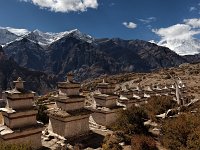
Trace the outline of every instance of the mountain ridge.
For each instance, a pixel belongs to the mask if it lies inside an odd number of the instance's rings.
[[[97,40],[96,39],[89,35],[85,34],[81,32],[77,29],[75,29],[68,31],[54,33],[50,32],[43,32],[37,29],[33,31],[29,31],[26,29],[18,29],[7,27],[0,27],[0,44],[3,45],[14,41],[18,39],[16,38],[22,38],[24,37],[34,41],[44,47],[48,46],[54,42],[64,37],[65,36],[69,36],[71,35],[82,40],[84,40],[90,43],[91,43]],[[200,40],[198,39],[187,39],[189,40],[184,39],[184,40],[179,39],[175,39],[171,40],[170,39],[163,41],[162,39],[160,42],[156,42],[152,40],[149,41],[156,44],[158,44],[156,45],[167,47],[175,52],[180,55],[192,55],[199,54],[200,52]],[[9,32],[7,33],[14,35],[10,37],[5,37],[6,41],[5,40],[1,38],[1,30],[4,30],[4,32]]]
[[[166,47],[159,46],[153,43],[148,42],[141,40],[125,40],[118,38],[111,38],[95,39],[88,35],[82,33],[76,29],[74,30],[68,31],[60,33],[60,35],[52,35],[55,33],[43,33],[38,30],[31,32],[27,35],[35,35],[33,36],[26,36],[21,37],[14,41],[4,46],[5,53],[14,60],[22,67],[28,68],[33,70],[40,71],[50,74],[56,75],[60,79],[64,79],[66,73],[70,71],[74,71],[77,75],[77,79],[82,80],[89,78],[94,78],[100,75],[105,74],[115,74],[125,72],[148,72],[152,70],[177,66],[183,63],[194,63],[199,61],[198,56],[181,56],[177,54],[173,51]],[[38,43],[44,36],[57,37],[51,41],[48,45]]]
[[[16,41],[14,40],[18,40],[22,38],[26,38],[35,42],[41,45],[41,46],[45,46],[49,45],[54,42],[64,37],[65,36],[71,36],[71,35],[75,37],[86,41],[90,43],[94,41],[94,38],[89,35],[85,34],[81,32],[77,29],[75,29],[68,31],[54,33],[52,32],[43,32],[37,29],[32,31],[28,31],[27,29],[18,29],[7,27],[0,27],[0,43],[1,45],[5,45],[11,43]],[[1,37],[2,35],[2,39]],[[5,39],[7,40],[4,40]]]
[[[54,42],[48,46],[44,48],[37,43],[28,39],[24,38],[18,41],[9,44],[4,47],[5,51],[8,56],[13,58],[20,66],[37,70],[42,71],[56,75],[62,79],[66,73],[73,70],[77,73],[78,78],[83,79],[90,77],[96,77],[102,74],[113,74],[121,72],[130,72],[134,71],[139,72],[139,71],[146,72],[157,69],[162,68],[177,66],[182,63],[186,62],[186,60],[169,49],[164,47],[161,47],[155,44],[140,40],[134,40],[110,39],[106,39],[96,40],[91,43],[71,35],[69,36],[65,36]],[[87,74],[83,73],[87,71]]]

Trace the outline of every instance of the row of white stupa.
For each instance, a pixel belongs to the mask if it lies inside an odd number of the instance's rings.
[[[173,84],[169,86],[165,85],[164,87],[161,87],[161,85],[156,84],[158,85],[153,85],[147,86],[143,88],[141,87],[139,83],[138,84],[135,88],[127,88],[125,85],[124,88],[121,88],[121,91],[125,91],[129,90],[134,91],[159,91],[169,89],[176,89],[175,84]],[[179,81],[178,88],[181,89],[186,87],[185,84],[182,83],[182,81]]]
[[[118,93],[120,96],[118,100],[119,103],[122,104],[126,104],[123,106],[129,107],[133,105],[134,104],[144,103],[146,100],[146,98],[148,98],[152,96],[156,96],[167,95],[165,96],[171,95],[175,95],[174,100],[179,101],[176,99],[180,99],[180,98],[182,95],[180,90],[183,89],[183,93],[186,87],[185,84],[184,85],[180,79],[173,84],[168,86],[165,84],[166,85],[161,88],[161,85],[157,85],[159,84],[152,86],[154,85],[144,87],[142,88],[139,83],[138,83],[137,87],[133,88],[127,88],[127,86],[123,86],[126,88],[121,88],[121,91],[118,91]]]

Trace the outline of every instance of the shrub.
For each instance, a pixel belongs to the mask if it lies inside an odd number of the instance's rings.
[[[156,120],[156,115],[164,113],[169,109],[173,108],[177,106],[177,103],[171,98],[173,97],[167,96],[155,96],[148,98],[148,102],[145,106],[145,110],[146,110],[150,119],[155,120]]]
[[[38,108],[38,113],[36,117],[38,121],[40,121],[44,123],[45,124],[47,124],[49,122],[49,118],[47,114],[47,107],[44,105],[39,105]]]
[[[119,138],[114,134],[116,133],[107,135],[106,136],[104,139],[103,144],[102,146],[103,150],[122,150],[122,147],[118,144],[121,142]]]
[[[192,130],[191,135],[190,133],[187,139],[187,149],[190,150],[196,150],[200,149],[200,126],[198,126],[198,127]]]
[[[179,150],[186,149],[184,150],[191,149],[188,147],[193,147],[198,146],[200,138],[200,124],[199,117],[200,116],[189,113],[190,114],[183,114],[176,118],[170,118],[164,121],[162,125],[161,132],[162,133],[161,140],[164,146],[169,149],[172,150]]]
[[[135,135],[132,137],[131,144],[132,150],[158,150],[157,146],[156,148],[156,143],[154,139],[151,137],[150,137],[143,135]]]
[[[119,142],[124,142],[126,144],[130,144],[131,142],[131,135],[126,134],[122,131],[118,131],[114,132],[114,133],[116,137],[117,137]]]
[[[30,144],[7,144],[2,142],[1,144],[0,142],[0,150],[32,150],[32,148],[28,145]]]
[[[138,134],[146,134],[148,131],[148,129],[145,125],[144,127],[144,122],[147,118],[147,114],[145,112],[142,108],[133,106],[129,109],[122,111],[121,112],[118,119],[111,128],[115,131],[120,131],[124,132],[124,133],[129,135]]]

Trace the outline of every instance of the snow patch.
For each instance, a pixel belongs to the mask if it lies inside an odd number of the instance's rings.
[[[18,36],[22,36],[28,34],[29,32],[31,32],[26,29],[17,29],[9,27],[6,27],[7,30],[14,34]]]

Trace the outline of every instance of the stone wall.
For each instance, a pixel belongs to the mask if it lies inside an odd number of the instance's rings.
[[[70,88],[64,89],[65,88],[60,88],[60,89],[62,93],[66,93],[68,96],[73,95],[79,95],[79,92],[80,88],[76,88],[68,89]]]
[[[14,109],[15,110],[16,109],[31,108],[33,105],[32,101],[34,100],[29,98],[27,99],[13,100],[8,99],[8,107]]]
[[[99,91],[104,94],[104,93],[107,94],[113,94],[114,93],[114,89],[104,88],[99,88]]]
[[[8,112],[2,112],[2,114],[4,118],[4,124],[10,128],[21,128],[26,126],[35,125],[37,123],[36,118],[37,110],[28,110],[21,112],[9,112],[9,109],[8,111],[7,109]]]
[[[34,115],[32,116],[27,116],[18,118],[10,119],[6,118],[8,117],[4,117],[4,124],[10,128],[12,129],[13,128],[21,128],[26,126],[35,125],[37,123],[36,118],[36,116]]]
[[[111,107],[116,106],[116,101],[118,97],[116,96],[107,96],[99,95],[95,95],[94,97],[97,105],[100,106],[107,107]]]
[[[28,144],[35,149],[37,149],[41,147],[42,147],[41,141],[41,137],[42,133],[41,131],[38,133],[32,133],[31,135],[31,133],[26,136],[27,135],[12,137],[9,139],[3,140],[5,139],[0,139],[0,141],[10,144],[15,144],[13,143],[18,144]]]
[[[63,110],[68,111],[80,109],[84,107],[84,99],[82,99],[78,98],[80,99],[75,100],[77,99],[67,100],[68,99],[64,100],[57,100],[56,103],[57,107],[62,109]]]

